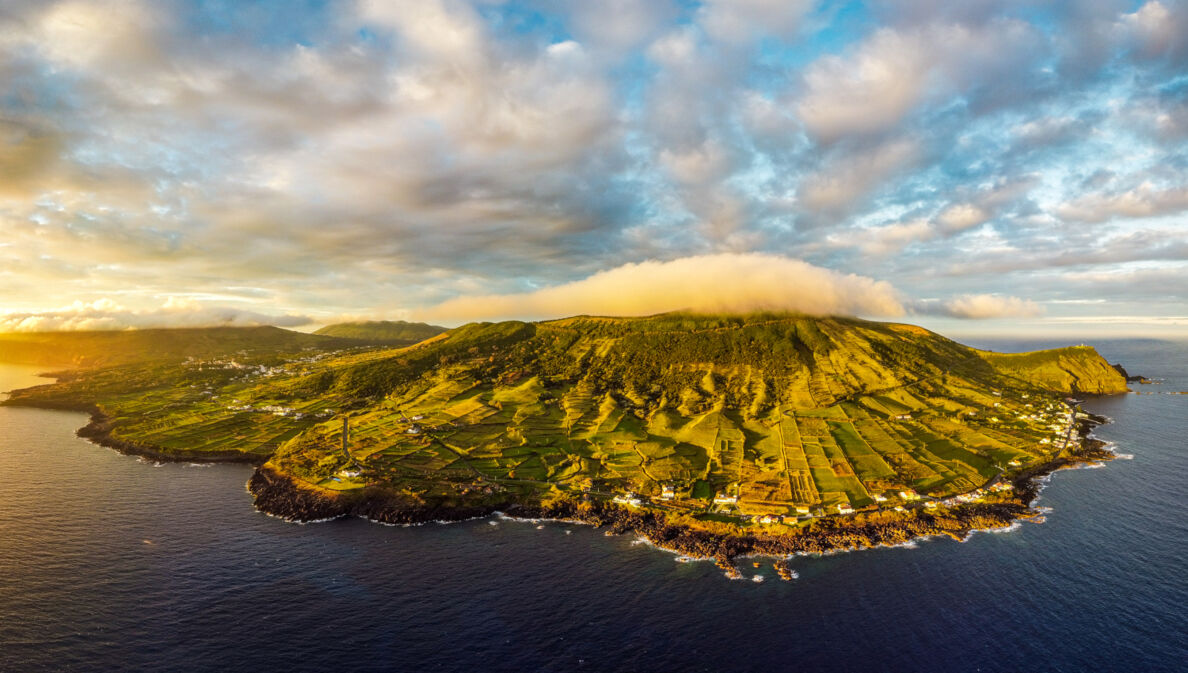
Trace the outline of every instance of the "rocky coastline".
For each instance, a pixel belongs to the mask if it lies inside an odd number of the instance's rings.
[[[635,534],[663,549],[694,558],[713,559],[731,575],[736,559],[746,556],[777,557],[777,572],[786,580],[794,575],[785,560],[798,555],[819,554],[900,545],[919,539],[944,535],[960,541],[975,531],[1005,528],[1017,521],[1040,515],[1032,506],[1042,487],[1042,478],[1058,470],[1115,458],[1102,441],[1089,436],[1093,428],[1109,420],[1092,414],[1076,421],[1081,443],[1049,461],[1013,476],[1014,498],[997,502],[968,503],[938,510],[914,509],[904,514],[892,512],[861,512],[856,516],[819,518],[806,527],[787,532],[766,531],[721,533],[671,521],[665,513],[654,510],[627,508],[596,498],[564,498],[545,503],[518,501],[511,497],[472,504],[454,502],[431,504],[411,500],[377,485],[346,494],[319,488],[281,473],[265,462],[268,458],[237,452],[224,453],[172,450],[118,439],[112,435],[113,421],[95,405],[75,402],[25,404],[9,399],[7,404],[89,413],[90,420],[76,435],[122,453],[163,461],[249,463],[258,466],[246,485],[259,511],[292,522],[314,522],[352,516],[394,526],[467,520],[500,513],[516,518],[575,521],[606,529],[609,534]]]
[[[59,401],[39,400],[35,402],[18,398],[9,398],[0,404],[64,411],[81,412],[89,415],[89,422],[76,431],[76,435],[100,446],[112,449],[122,454],[142,457],[158,461],[192,462],[197,463],[243,463],[259,465],[267,460],[267,456],[258,456],[236,451],[214,452],[210,451],[165,449],[161,447],[116,438],[112,433],[115,422],[96,405],[77,401]]]
[[[259,465],[267,460],[267,456],[256,456],[236,451],[210,451],[165,449],[150,445],[118,439],[112,435],[113,424],[111,419],[100,410],[94,406],[84,410],[90,414],[90,422],[75,432],[79,436],[97,444],[127,455],[139,456],[159,461],[170,461],[204,463],[245,463]]]
[[[1057,470],[1114,458],[1102,441],[1088,437],[1089,430],[1107,420],[1092,416],[1077,421],[1084,440],[1070,451],[1012,477],[1013,498],[996,502],[975,502],[934,510],[919,508],[906,512],[864,512],[848,517],[823,517],[790,532],[720,533],[670,521],[665,512],[624,507],[597,498],[564,498],[548,502],[490,501],[474,505],[413,503],[401,495],[373,487],[346,494],[322,489],[285,475],[266,464],[258,467],[247,484],[258,510],[293,522],[309,522],[354,516],[385,524],[404,525],[467,520],[500,512],[510,517],[531,519],[576,521],[607,529],[608,534],[635,534],[659,547],[688,557],[713,559],[730,574],[736,559],[746,556],[762,556],[786,559],[797,555],[818,554],[904,544],[918,539],[943,535],[961,541],[974,531],[1006,528],[1015,522],[1040,515],[1032,506],[1042,487],[1041,479]],[[786,565],[777,566],[781,578],[794,576]]]

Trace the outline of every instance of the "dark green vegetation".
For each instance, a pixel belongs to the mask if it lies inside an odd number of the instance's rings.
[[[303,350],[327,351],[357,346],[356,342],[325,336],[310,335],[273,327],[263,326],[246,328],[233,327],[25,333],[0,333],[0,362],[77,368],[180,361],[188,358],[199,359],[236,355],[256,359],[272,359]]]
[[[541,323],[474,323],[411,347],[361,349],[329,355],[314,349],[281,356],[243,353],[96,369],[14,395],[11,403],[98,408],[106,422],[100,433],[123,448],[179,455],[267,459],[269,470],[322,492],[383,492],[417,507],[484,507],[513,498],[530,503],[588,493],[595,497],[639,493],[639,504],[714,527],[741,515],[790,517],[913,506],[912,491],[937,500],[967,493],[1051,460],[1064,449],[1072,419],[1061,398],[1069,392],[1124,393],[1126,380],[1087,346],[1013,356],[979,352],[915,326],[779,314],[726,317],[669,314],[640,319],[579,317]],[[351,419],[350,455],[341,452],[341,418]],[[327,337],[292,334],[293,343]]]
[[[410,345],[423,341],[448,331],[447,328],[428,324],[399,321],[366,321],[332,324],[319,329],[313,334],[374,342],[397,346]]]

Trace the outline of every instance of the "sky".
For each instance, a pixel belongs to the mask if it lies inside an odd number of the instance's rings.
[[[991,1],[633,0],[0,0],[0,331],[268,323],[301,329],[345,319],[410,319],[453,325],[472,320],[545,319],[577,314],[639,315],[682,309],[705,311],[792,310],[913,322],[953,335],[1188,336],[1188,4],[1174,0]]]

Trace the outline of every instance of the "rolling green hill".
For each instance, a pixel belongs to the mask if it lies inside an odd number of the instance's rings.
[[[188,358],[201,359],[239,355],[254,357],[272,357],[309,350],[325,351],[360,345],[356,342],[326,336],[311,335],[268,326],[256,327],[229,327],[24,333],[0,333],[0,362],[65,367],[91,367],[123,365],[142,362],[178,361]]]
[[[428,324],[399,321],[368,321],[340,323],[325,326],[313,333],[319,335],[346,338],[396,345],[409,345],[420,342],[446,332],[447,328]]]
[[[982,357],[992,364],[998,371],[1030,381],[1043,387],[1061,391],[1097,394],[1120,393],[1125,386],[1125,375],[1100,357],[1092,347],[1077,346],[1057,349],[1018,354],[981,353]],[[1111,376],[1105,369],[1114,369],[1122,379],[1121,385],[1117,377]]]
[[[666,485],[675,491],[667,506],[694,513],[710,507],[713,494],[738,498],[725,508],[749,514],[829,513],[897,504],[897,492],[910,490],[938,498],[969,492],[1000,476],[1048,461],[1063,449],[1071,417],[1061,398],[1068,392],[1123,393],[1126,380],[1088,347],[1007,356],[975,350],[918,327],[853,319],[777,314],[725,317],[669,314],[647,318],[578,317],[539,323],[472,323],[411,347],[360,350],[315,357],[289,357],[267,367],[225,363],[143,364],[96,371],[64,382],[16,393],[10,403],[55,406],[96,404],[108,420],[107,436],[127,449],[193,457],[238,455],[268,462],[268,468],[323,490],[343,492],[378,486],[420,503],[469,502],[499,493],[633,492],[657,498]],[[350,456],[341,451],[342,417],[351,424]]]

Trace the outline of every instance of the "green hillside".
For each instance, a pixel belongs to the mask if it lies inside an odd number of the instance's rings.
[[[647,318],[578,317],[541,323],[475,323],[411,347],[363,350],[322,357],[292,357],[264,368],[217,362],[132,366],[96,371],[72,380],[17,393],[10,403],[61,406],[94,402],[111,419],[110,436],[128,446],[188,456],[237,454],[269,461],[270,468],[318,488],[347,492],[371,485],[391,490],[419,502],[465,502],[511,491],[530,498],[558,492],[659,495],[666,485],[675,493],[663,506],[693,513],[714,507],[711,495],[738,496],[722,507],[737,513],[782,515],[894,506],[901,490],[942,497],[975,490],[998,476],[1044,462],[1062,449],[1071,418],[1062,396],[1070,392],[1124,392],[1126,380],[1088,347],[1010,356],[977,351],[918,327],[845,318],[815,318],[786,314],[719,317],[669,314]],[[351,455],[340,449],[343,415],[351,424]]]
[[[327,325],[313,333],[319,335],[362,340],[395,345],[409,345],[420,342],[446,332],[448,328],[416,322],[392,321],[366,321],[364,322],[350,322]]]
[[[980,355],[996,367],[998,371],[1030,381],[1044,387],[1059,391],[1104,394],[1122,392],[1125,385],[1125,375],[1101,358],[1093,348],[1086,346],[1077,346],[1064,348],[1018,354],[981,353]],[[1123,380],[1120,385],[1117,377],[1111,376],[1106,369],[1114,369]]]
[[[24,333],[0,333],[0,362],[65,367],[89,367],[123,365],[141,362],[179,361],[188,358],[202,359],[225,356],[272,357],[309,350],[331,350],[360,345],[354,342],[326,336],[311,335],[268,326],[255,327],[229,327]]]

